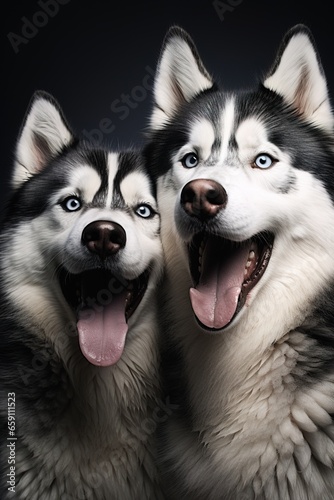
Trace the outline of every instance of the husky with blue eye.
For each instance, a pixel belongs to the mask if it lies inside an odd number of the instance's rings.
[[[155,426],[165,412],[160,393],[155,290],[162,271],[162,249],[160,241],[160,223],[152,179],[144,167],[141,154],[134,151],[114,152],[94,148],[74,137],[56,101],[47,93],[39,92],[34,95],[17,142],[12,180],[13,189],[1,230],[1,307],[0,364],[1,401],[6,403],[1,412],[2,424],[11,440],[15,457],[12,471],[8,462],[9,448],[3,445],[1,451],[2,499],[35,500],[67,499],[114,500],[161,499],[155,459]],[[7,396],[12,409],[7,419]]]
[[[154,104],[146,153],[147,162],[158,182],[158,200],[162,221],[162,237],[166,260],[166,314],[169,330],[166,352],[170,361],[174,350],[176,366],[165,368],[170,391],[176,388],[180,411],[164,425],[161,458],[169,499],[208,500],[330,500],[334,491],[334,201],[334,122],[324,74],[311,34],[305,26],[297,25],[286,34],[271,70],[256,89],[233,92],[222,92],[206,70],[190,37],[180,27],[173,27],[166,36],[158,65],[154,89]],[[176,370],[176,382],[169,375]]]

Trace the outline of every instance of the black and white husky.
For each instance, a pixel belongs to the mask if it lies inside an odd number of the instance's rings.
[[[146,154],[158,181],[158,201],[162,219],[162,236],[165,254],[168,299],[166,312],[171,346],[177,349],[182,371],[177,386],[184,382],[183,404],[177,418],[167,422],[162,453],[170,499],[228,500],[328,500],[334,498],[334,154],[333,118],[324,75],[311,35],[306,27],[298,25],[286,34],[271,70],[255,90],[228,93],[221,91],[205,69],[188,34],[178,27],[171,28],[166,37],[158,65],[154,91],[155,104],[150,123],[150,136]]]
[[[127,500],[160,498],[154,453],[154,436],[155,416],[164,413],[159,394],[157,330],[154,291],[162,271],[162,251],[159,233],[160,224],[152,181],[144,168],[140,154],[133,151],[111,152],[89,146],[74,138],[57,103],[47,94],[40,92],[33,97],[17,143],[12,193],[1,232],[1,312],[0,363],[2,412],[5,434],[1,447],[2,498],[38,500],[65,499]]]

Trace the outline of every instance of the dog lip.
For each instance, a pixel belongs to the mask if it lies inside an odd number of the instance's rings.
[[[211,328],[205,325],[198,319],[196,315],[195,316],[196,321],[201,328],[207,332],[216,333],[222,332],[225,328],[230,325],[230,323],[223,328]]]
[[[245,304],[249,293],[255,286],[260,280],[264,274],[270,259],[273,247],[273,235],[269,238],[266,234],[266,243],[262,243],[262,251],[260,254],[260,259],[250,277],[245,280],[242,285],[241,290],[239,297],[236,311],[230,323],[231,323],[240,311]]]
[[[242,292],[246,292],[247,295],[251,289],[256,285],[263,275],[268,264],[270,259],[273,246],[273,241],[263,244],[263,248],[260,257],[259,261],[255,269],[252,273],[250,277],[243,282],[242,287]]]
[[[129,281],[130,289],[128,286],[128,293],[126,301],[126,307],[125,314],[127,321],[135,311],[139,305],[146,291],[148,285],[149,279],[150,274],[148,270],[145,270],[137,279]]]

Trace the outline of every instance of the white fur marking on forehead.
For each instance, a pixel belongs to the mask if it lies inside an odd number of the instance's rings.
[[[269,140],[267,127],[257,118],[253,117],[249,117],[240,123],[236,131],[235,136],[238,147],[239,158],[243,161],[248,162],[252,162],[257,154],[270,154],[278,160],[286,163],[286,164],[290,163],[291,159],[287,151],[283,151],[276,145]]]
[[[214,129],[211,123],[207,119],[203,118],[203,119],[198,120],[194,123],[190,133],[189,141],[191,145],[199,149],[202,157],[205,161],[210,155],[212,146],[214,142],[215,138],[215,134]]]
[[[266,130],[264,126],[260,121],[253,117],[248,118],[241,122],[236,132],[236,140],[239,146],[239,147],[256,149],[259,145],[267,141],[267,135]]]
[[[235,113],[234,106],[235,102],[233,97],[227,101],[227,102],[223,111],[222,118],[222,124],[221,128],[222,136],[221,160],[225,160],[227,156],[229,143],[233,131],[234,125]]]
[[[101,179],[97,171],[92,167],[87,165],[83,165],[78,168],[75,168],[71,173],[69,181],[69,186],[75,190],[80,190],[86,202],[91,202],[99,189],[101,185]]]
[[[114,179],[118,170],[119,165],[118,164],[118,153],[109,153],[108,156],[108,192],[106,202],[106,207],[110,207],[112,202],[113,195],[114,189]]]
[[[149,179],[146,177],[144,173],[138,172],[132,172],[124,178],[120,184],[120,190],[126,204],[132,206],[138,203],[146,201],[148,202],[155,203],[154,197],[151,194]]]

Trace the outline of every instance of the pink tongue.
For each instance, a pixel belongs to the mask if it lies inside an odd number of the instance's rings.
[[[126,291],[113,295],[111,303],[104,306],[97,306],[94,308],[86,308],[79,311],[77,327],[79,335],[79,342],[82,353],[87,359],[91,363],[98,366],[110,366],[117,362],[121,357],[123,350],[128,327],[125,317],[125,311]]]
[[[237,247],[232,252],[225,255],[223,247],[217,249],[217,241],[209,241],[206,246],[202,258],[202,270],[200,280],[196,288],[190,288],[190,298],[194,312],[199,321],[206,327],[216,329],[221,329],[229,323],[235,314],[242,285],[244,278],[244,272],[249,253],[249,246]]]

